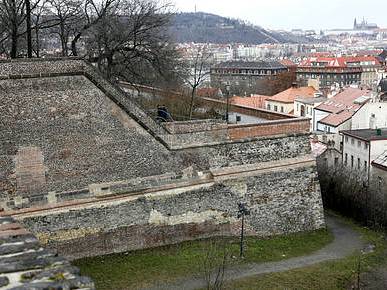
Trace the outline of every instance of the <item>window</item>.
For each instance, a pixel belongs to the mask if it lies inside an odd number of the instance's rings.
[[[364,148],[365,146],[365,150],[368,150],[368,143],[365,143]]]
[[[278,110],[278,106],[274,105],[274,111],[277,112]]]
[[[368,169],[368,162],[366,161],[364,161],[364,168],[366,172]]]
[[[354,157],[355,156],[351,155],[351,168],[355,167],[354,166]]]
[[[271,110],[271,105],[269,103],[267,106],[268,111],[269,110]]]
[[[358,141],[358,147],[361,147],[361,141]]]
[[[354,138],[351,138],[351,145],[354,145],[355,141]]]
[[[337,157],[335,157],[334,161],[334,165],[337,166],[339,162],[339,158]]]
[[[282,105],[281,107],[281,111],[283,114],[284,110],[284,107]]]
[[[345,143],[348,143],[348,136],[345,136]]]
[[[360,171],[361,166],[361,162],[359,157],[358,159],[357,162],[358,160],[357,165],[357,166]]]
[[[349,154],[345,153],[345,157],[344,164],[347,165],[348,163],[348,155]]]

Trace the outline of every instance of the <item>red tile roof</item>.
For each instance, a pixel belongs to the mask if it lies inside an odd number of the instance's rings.
[[[356,112],[360,108],[362,104],[355,104],[354,101],[363,96],[370,97],[371,95],[371,90],[363,90],[356,88],[346,88],[346,89],[332,98],[329,99],[317,107],[316,109],[332,113],[337,113],[344,110],[350,110]]]
[[[355,112],[351,111],[343,111],[337,114],[331,114],[318,122],[335,127],[336,127],[350,119],[351,119]]]
[[[357,111],[362,105],[370,100],[366,97],[371,97],[371,90],[363,90],[356,88],[346,88],[344,91],[329,99],[320,105],[315,108],[319,110],[332,113],[318,122],[335,127],[336,127],[350,119]]]
[[[284,59],[278,62],[282,63],[281,64],[287,67],[297,67],[297,64],[292,61],[288,59]]]
[[[270,97],[269,96],[261,95],[254,95],[250,97],[243,97],[235,96],[231,98],[230,99],[230,103],[237,105],[239,105],[254,108],[265,108],[265,100]]]
[[[348,63],[374,62],[374,65],[376,65],[380,66],[381,64],[379,60],[376,57],[372,56],[353,56],[333,57],[329,57],[318,56],[314,57],[310,57],[302,61],[299,65],[299,67],[321,67],[344,68],[348,67]],[[315,63],[322,63],[325,65],[317,66],[312,64]]]
[[[268,98],[267,101],[272,101],[284,103],[293,103],[297,97],[314,97],[314,94],[318,91],[312,87],[306,87],[294,88],[292,87],[271,97]]]

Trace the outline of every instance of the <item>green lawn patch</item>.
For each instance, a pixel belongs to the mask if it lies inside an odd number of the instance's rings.
[[[113,290],[136,289],[151,285],[156,282],[166,282],[192,275],[201,273],[204,264],[204,260],[208,249],[212,249],[214,255],[218,257],[222,256],[225,250],[231,258],[228,264],[277,261],[297,256],[306,255],[318,250],[332,241],[334,236],[328,231],[322,230],[317,231],[295,234],[267,239],[247,238],[245,246],[245,259],[239,259],[239,240],[235,238],[220,238],[186,242],[180,244],[151,249],[77,260],[73,264],[79,267],[83,275],[89,276],[95,281],[97,289],[101,290],[106,289]]]
[[[380,233],[358,226],[346,220],[354,229],[360,233],[364,242],[375,245],[376,247],[373,253],[366,254],[356,253],[346,258],[340,260],[321,263],[308,267],[279,273],[267,274],[236,281],[227,285],[225,289],[229,290],[272,289],[295,289],[300,290],[305,289],[327,289],[331,290],[338,289],[349,289],[349,286],[356,285],[357,281],[358,268],[360,258],[360,272],[367,272],[378,266],[386,263],[385,251],[387,250],[387,246],[384,236]]]

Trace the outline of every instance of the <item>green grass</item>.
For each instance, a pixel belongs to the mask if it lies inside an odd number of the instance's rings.
[[[386,242],[382,234],[370,230],[353,224],[347,220],[352,227],[361,234],[363,241],[369,244],[373,244],[377,247],[374,252],[366,255],[355,253],[351,256],[337,261],[326,262],[305,268],[278,273],[261,275],[256,277],[236,281],[227,285],[226,289],[236,289],[241,290],[254,289],[295,289],[299,290],[304,289],[322,289],[326,290],[341,289],[348,289],[350,285],[356,285],[359,258],[361,262],[361,272],[366,272],[371,270],[379,265],[385,265],[387,261],[385,256],[385,252],[387,248]]]
[[[82,274],[89,276],[95,281],[97,289],[101,290],[106,289],[112,290],[135,289],[151,285],[155,282],[170,281],[187,276],[200,273],[203,267],[206,254],[209,248],[213,249],[212,257],[222,257],[225,249],[232,258],[228,260],[230,264],[277,261],[297,256],[306,255],[319,249],[333,240],[333,235],[324,229],[316,231],[266,239],[260,239],[249,237],[246,240],[245,260],[238,259],[239,253],[239,239],[225,238],[194,241],[158,248],[92,258],[87,258],[75,261],[74,264],[81,269]]]

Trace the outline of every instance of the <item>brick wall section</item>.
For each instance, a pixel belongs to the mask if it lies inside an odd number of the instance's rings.
[[[16,157],[16,171],[17,191],[18,193],[35,192],[39,190],[43,189],[46,181],[45,178],[44,157],[40,149],[35,147],[23,147],[20,148]]]
[[[268,120],[277,120],[290,119],[294,119],[297,118],[293,115],[286,114],[282,113],[278,113],[263,109],[257,108],[252,108],[245,106],[233,104],[229,104],[230,111],[248,115],[256,116],[256,117]],[[208,98],[201,98],[201,100],[210,105],[215,104],[219,105],[226,106],[226,100],[219,100]]]
[[[278,121],[264,123],[252,126],[251,125],[237,126],[229,126],[228,130],[229,138],[232,140],[237,140],[259,136],[267,136],[292,134],[307,134],[310,130],[310,122],[307,120],[295,120],[287,121],[282,122]]]

